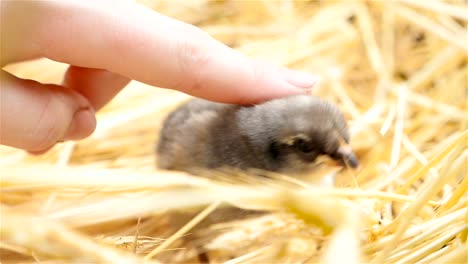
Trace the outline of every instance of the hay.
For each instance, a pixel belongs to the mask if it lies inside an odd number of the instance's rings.
[[[356,171],[321,165],[312,177],[336,177],[336,188],[316,188],[307,178],[293,178],[286,175],[274,175],[270,178],[259,178],[240,173],[212,172],[209,178],[201,178],[181,173],[155,170],[153,149],[162,120],[169,111],[188,96],[172,91],[152,88],[135,81],[98,115],[98,129],[90,139],[62,144],[43,156],[35,157],[7,147],[0,147],[1,185],[1,227],[0,255],[3,263],[162,263],[210,261],[232,263],[467,263],[468,207],[467,147],[468,41],[467,25],[468,13],[466,1],[287,1],[145,1],[141,2],[161,12],[200,26],[216,38],[253,57],[319,74],[324,78],[315,93],[338,104],[350,121],[353,145],[363,165]],[[11,73],[45,82],[60,82],[66,65],[40,60],[6,67]],[[239,212],[226,204],[252,210],[270,210],[271,213],[239,217]]]

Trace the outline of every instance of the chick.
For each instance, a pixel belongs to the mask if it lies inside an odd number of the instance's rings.
[[[168,116],[164,123],[157,148],[157,164],[159,168],[164,169],[194,172],[200,169],[228,168],[245,169],[255,169],[283,173],[303,173],[313,167],[314,162],[318,156],[325,155],[349,165],[354,168],[358,166],[358,161],[354,154],[348,146],[350,140],[346,121],[343,115],[337,107],[329,102],[318,98],[306,95],[299,95],[268,101],[254,106],[243,106],[217,103],[199,99],[193,99],[179,107]]]

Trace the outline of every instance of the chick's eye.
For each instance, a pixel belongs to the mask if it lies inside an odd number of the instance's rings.
[[[313,151],[311,144],[302,139],[297,139],[294,143],[293,147],[294,146],[298,151],[305,153],[309,153]]]

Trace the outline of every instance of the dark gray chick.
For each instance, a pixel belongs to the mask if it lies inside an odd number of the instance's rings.
[[[193,99],[179,107],[168,116],[161,131],[160,139],[157,149],[158,168],[193,172],[199,169],[216,168],[257,169],[283,173],[302,173],[308,170],[319,155],[326,155],[349,165],[354,168],[358,166],[358,161],[348,145],[349,141],[348,127],[343,115],[337,107],[329,102],[307,95],[301,95],[272,100],[255,106],[244,106],[216,103],[200,99]]]

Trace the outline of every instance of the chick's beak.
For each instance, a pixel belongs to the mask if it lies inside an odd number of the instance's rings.
[[[338,148],[337,153],[340,158],[344,163],[349,165],[352,168],[356,168],[359,166],[359,162],[357,158],[349,145],[343,145]]]

